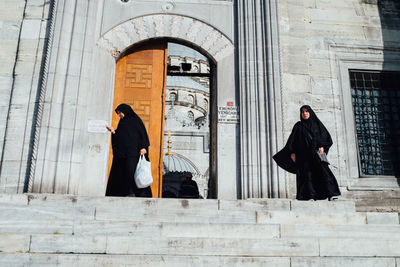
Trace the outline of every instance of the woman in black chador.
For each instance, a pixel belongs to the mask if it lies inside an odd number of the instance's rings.
[[[336,179],[328,166],[328,162],[323,156],[324,151],[327,154],[332,144],[332,140],[330,134],[311,108],[310,106],[305,105],[300,108],[300,121],[295,124],[285,147],[273,157],[279,166],[288,171],[296,174],[297,192],[297,200],[319,200],[328,198],[330,200],[336,199],[341,194]]]
[[[144,155],[148,161],[148,156],[147,151],[150,144],[144,124],[140,118],[132,109],[128,104],[121,104],[114,110],[120,118],[117,129],[107,126],[107,128],[112,134],[112,140],[113,160],[106,191],[106,196],[125,196],[148,197],[152,197],[152,194],[150,186],[142,189],[138,189],[134,181],[134,175],[140,155]]]

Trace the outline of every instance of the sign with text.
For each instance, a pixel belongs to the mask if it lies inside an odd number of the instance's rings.
[[[89,120],[88,125],[88,132],[93,133],[106,133],[107,131],[106,127],[107,123],[105,120]]]
[[[235,106],[219,106],[218,109],[218,122],[221,123],[239,123],[239,107]]]

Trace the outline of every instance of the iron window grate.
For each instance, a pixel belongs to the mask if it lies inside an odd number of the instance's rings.
[[[349,70],[350,77],[352,100],[355,116],[355,121],[359,152],[359,162],[362,175],[371,175],[398,176],[400,173],[400,72],[376,71],[363,71]]]

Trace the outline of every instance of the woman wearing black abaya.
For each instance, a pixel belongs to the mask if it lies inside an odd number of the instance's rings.
[[[332,140],[330,134],[311,108],[310,106],[305,105],[300,108],[300,121],[295,124],[285,147],[273,157],[279,166],[292,173],[296,173],[297,193],[296,199],[301,200],[319,200],[328,198],[330,200],[336,199],[340,195],[340,191],[337,182],[326,161],[321,160],[320,155],[325,152],[327,154],[332,144]]]
[[[114,110],[120,118],[117,129],[107,126],[107,129],[112,133],[112,140],[113,160],[106,191],[106,196],[125,196],[148,197],[152,197],[152,194],[150,186],[142,189],[138,189],[134,181],[134,175],[140,155],[144,155],[148,161],[147,151],[150,144],[144,124],[140,118],[132,109],[128,104],[121,104]]]

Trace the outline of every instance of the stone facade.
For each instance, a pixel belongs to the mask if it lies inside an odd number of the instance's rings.
[[[298,119],[299,113],[298,108],[304,104],[310,104],[333,136],[334,144],[330,152],[331,168],[343,190],[391,190],[399,188],[396,178],[371,177],[367,178],[360,178],[357,159],[358,155],[355,134],[354,116],[351,101],[349,76],[348,69],[381,70],[399,70],[400,64],[400,55],[399,51],[400,41],[399,6],[392,1],[362,1],[358,0],[329,2],[323,1],[295,1],[285,0],[279,2],[279,22],[282,68],[282,87],[283,119],[283,134],[286,141],[294,124]],[[288,179],[290,196],[295,195],[295,177],[290,175]]]
[[[215,67],[212,87],[216,94],[215,109],[232,104],[240,107],[240,123],[219,123],[217,113],[212,114],[215,123],[213,172],[217,178],[217,197],[223,199],[263,197],[293,197],[295,193],[295,177],[277,168],[270,157],[282,147],[299,115],[298,108],[303,104],[310,104],[331,133],[334,141],[329,157],[332,169],[343,191],[359,190],[368,194],[369,190],[399,190],[395,177],[378,177],[360,178],[348,69],[383,70],[400,70],[400,44],[399,5],[393,1],[340,0],[335,2],[322,0],[217,1],[209,0],[184,1],[100,0],[80,1],[0,0],[0,56],[3,62],[0,68],[0,192],[11,193],[34,192],[85,195],[103,195],[105,189],[109,143],[108,133],[88,133],[88,125],[91,120],[111,120],[115,64],[121,53],[139,43],[159,38],[166,38],[194,48],[207,55]]]

